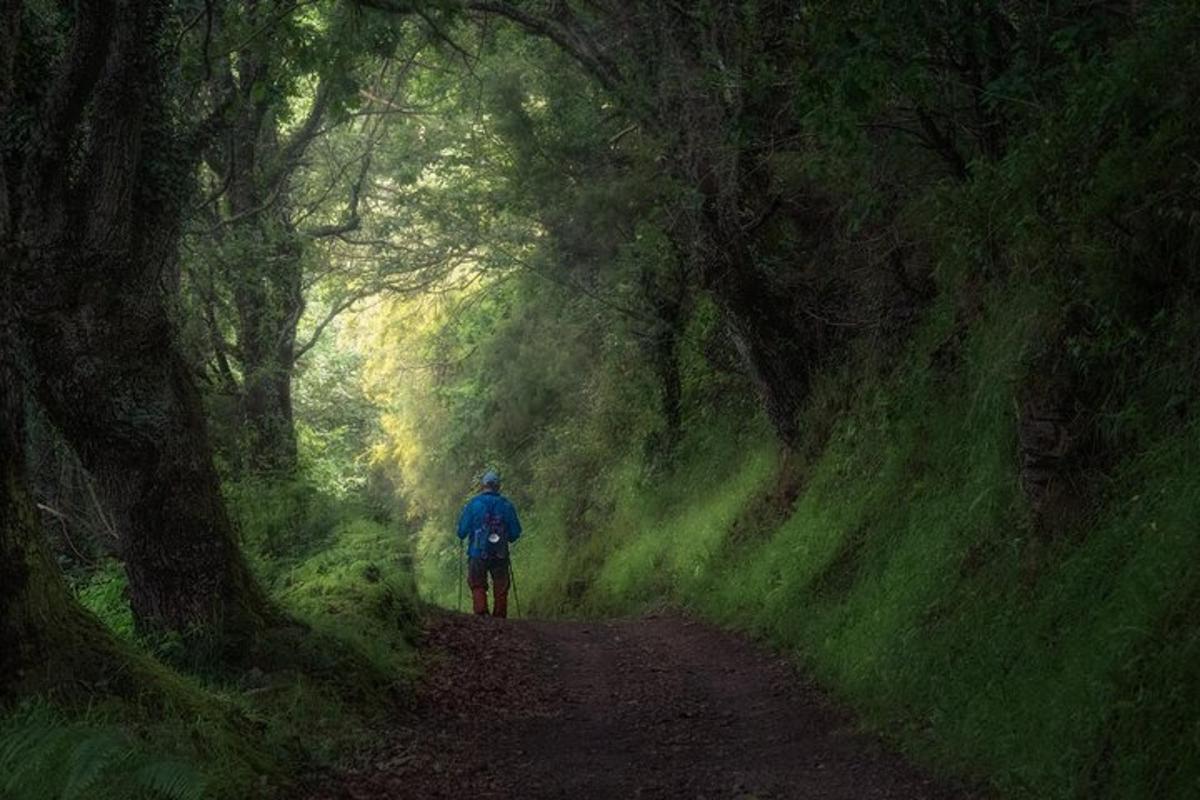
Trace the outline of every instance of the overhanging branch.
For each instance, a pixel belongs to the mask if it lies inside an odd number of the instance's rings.
[[[338,236],[358,230],[361,225],[361,218],[359,210],[361,196],[368,177],[372,160],[372,155],[369,149],[362,157],[362,163],[358,174],[350,189],[348,208],[346,216],[341,222],[322,226],[318,226],[305,232],[306,236],[316,239]]]
[[[504,0],[466,0],[464,7],[468,10],[501,16],[519,25],[532,33],[548,38],[574,59],[607,90],[612,91],[619,87],[621,79],[613,64],[582,40],[569,28],[557,22],[536,16]]]

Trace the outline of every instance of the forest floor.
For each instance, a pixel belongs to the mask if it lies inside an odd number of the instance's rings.
[[[976,798],[980,795],[933,779],[865,733],[788,662],[733,634],[673,614],[599,622],[502,620],[438,613],[426,627],[427,671],[414,709],[403,711],[371,752],[358,753],[353,763],[322,779],[310,800],[382,800],[386,798],[570,798],[574,800],[652,798],[818,798],[932,800]]]

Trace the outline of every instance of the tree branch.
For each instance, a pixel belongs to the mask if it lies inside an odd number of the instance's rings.
[[[548,38],[573,58],[607,90],[613,91],[621,84],[621,77],[614,64],[595,48],[590,41],[584,41],[567,26],[530,13],[508,2],[501,0],[463,0],[460,7],[467,10],[503,17],[533,33]],[[362,6],[396,14],[414,13],[415,9],[409,4],[396,0],[358,0]]]
[[[51,154],[62,154],[68,138],[74,131],[80,120],[92,90],[99,79],[110,47],[116,8],[112,0],[92,0],[78,4],[70,51],[65,60],[65,67],[48,96],[43,118],[55,141]]]
[[[69,160],[66,156],[67,147],[76,132],[88,103],[102,75],[112,43],[114,23],[117,12],[113,0],[83,0],[77,4],[70,45],[61,65],[61,69],[47,94],[39,117],[42,122],[39,153],[28,160],[23,182],[28,192],[53,185],[63,173]]]
[[[460,55],[468,69],[471,69],[471,65],[475,61],[475,57],[461,46],[449,35],[442,30],[436,23],[425,11],[418,7],[414,7],[413,10],[425,23],[437,39],[445,43]]]
[[[918,106],[916,112],[919,123],[926,134],[935,151],[942,155],[959,181],[965,181],[968,176],[966,163],[951,137],[939,127],[927,111]]]
[[[292,135],[284,145],[270,175],[269,184],[277,183],[290,173],[321,128],[322,119],[331,101],[332,91],[326,79],[320,79],[312,106],[304,122]]]
[[[359,212],[360,198],[368,176],[372,161],[371,150],[362,155],[362,166],[355,180],[351,186],[347,214],[343,221],[328,225],[320,226],[304,232],[310,238],[317,239],[338,236],[358,230],[361,225],[361,217]]]
[[[320,320],[307,340],[295,348],[293,356],[293,363],[297,362],[316,345],[323,333],[336,317],[353,306],[357,302],[377,292],[373,289],[356,291],[339,301],[332,304],[325,316]]]
[[[531,32],[551,40],[579,63],[609,91],[617,89],[621,81],[620,76],[613,73],[611,65],[607,64],[565,26],[533,15],[507,2],[500,0],[467,0],[463,6],[469,10],[501,16],[523,27]]]

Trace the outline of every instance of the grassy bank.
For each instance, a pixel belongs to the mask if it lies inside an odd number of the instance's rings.
[[[1190,796],[1200,788],[1200,741],[1194,711],[1200,700],[1200,635],[1193,624],[1200,609],[1200,488],[1194,476],[1200,445],[1194,417],[1112,433],[1120,449],[1103,470],[1083,471],[1060,513],[1033,513],[1018,479],[1018,394],[1038,379],[1034,345],[1057,310],[1033,294],[1008,292],[967,322],[949,305],[931,312],[896,370],[872,377],[866,355],[855,373],[831,377],[818,396],[843,398],[840,404],[813,400],[808,430],[830,430],[804,457],[784,457],[758,422],[735,429],[694,425],[676,466],[666,474],[649,474],[632,455],[584,490],[605,500],[582,525],[569,523],[570,497],[534,497],[527,540],[518,550],[527,601],[535,611],[550,613],[623,613],[668,600],[726,624],[754,632],[803,661],[823,682],[912,752],[946,770],[991,782],[1011,797],[1157,798]],[[1164,363],[1146,362],[1112,413],[1129,420],[1163,394]]]

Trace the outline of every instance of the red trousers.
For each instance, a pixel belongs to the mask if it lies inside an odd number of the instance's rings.
[[[508,559],[487,559],[471,557],[468,563],[468,584],[472,593],[474,614],[488,615],[488,577],[490,573],[494,597],[492,615],[504,619],[507,615],[507,597],[510,576]]]

